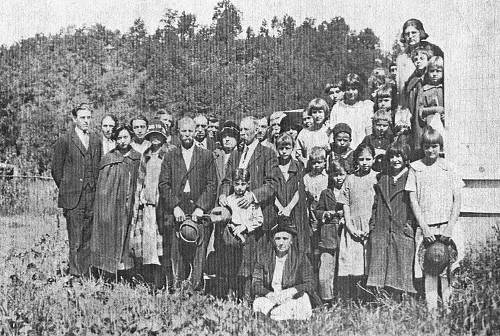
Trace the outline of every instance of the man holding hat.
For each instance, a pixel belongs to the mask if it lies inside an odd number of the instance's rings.
[[[304,253],[299,253],[293,245],[293,237],[298,234],[289,217],[280,217],[277,224],[271,229],[273,246],[258,254],[253,274],[253,289],[256,296],[253,305],[253,310],[268,315],[274,320],[301,319],[311,318],[313,305],[320,304],[320,300],[315,291],[317,286],[311,263]]]
[[[212,209],[216,198],[217,186],[217,178],[214,157],[209,150],[195,145],[194,141],[195,129],[195,120],[184,116],[178,123],[180,144],[167,152],[163,161],[159,181],[159,190],[161,210],[166,217],[165,224],[168,230],[173,231],[170,237],[163,237],[170,240],[166,245],[171,247],[173,269],[177,282],[186,280],[190,275],[193,288],[198,288],[201,280],[210,229],[203,225],[202,217]],[[183,240],[178,229],[186,219],[190,219],[195,223],[199,225],[197,230],[202,236],[193,243]]]

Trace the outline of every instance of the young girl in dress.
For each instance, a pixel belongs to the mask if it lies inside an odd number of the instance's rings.
[[[368,134],[371,127],[371,118],[373,111],[373,102],[370,100],[362,100],[363,88],[360,77],[356,74],[348,74],[344,82],[344,100],[335,105],[331,110],[330,119],[330,126],[332,127],[338,123],[346,123],[352,128],[351,141],[351,146],[356,147],[360,144],[364,137]]]
[[[313,124],[308,128],[302,129],[297,138],[298,147],[300,151],[302,163],[307,167],[307,161],[313,147],[321,147],[327,150],[329,149],[329,137],[328,128],[325,124],[327,120],[329,108],[327,102],[319,97],[310,102],[307,108],[307,112],[313,119]]]
[[[290,217],[292,226],[297,230],[296,243],[300,252],[310,254],[310,246],[311,230],[308,224],[307,205],[307,201],[303,182],[304,170],[303,165],[292,157],[294,145],[294,140],[291,135],[284,133],[277,138],[276,144],[278,152],[279,173],[276,174],[277,179],[275,204],[278,216]]]
[[[339,197],[341,188],[347,175],[346,171],[342,165],[337,161],[334,160],[329,162],[328,177],[328,188],[322,191],[319,200],[316,210],[316,216],[319,220],[319,225],[320,237],[319,244],[320,255],[319,278],[319,291],[322,301],[327,304],[331,304],[334,297],[336,262],[338,255],[338,232],[339,226],[344,224],[343,206],[336,201]]]
[[[370,225],[369,244],[369,268],[367,285],[376,287],[380,289],[387,289],[399,300],[402,292],[415,292],[413,284],[414,238],[413,214],[410,205],[409,197],[405,189],[408,173],[409,146],[403,142],[396,141],[389,146],[386,153],[388,169],[380,174],[375,189],[376,193]]]
[[[356,149],[354,153],[354,160],[356,167],[354,174],[348,175],[343,185],[337,202],[343,205],[345,221],[339,244],[338,275],[337,283],[340,298],[345,300],[350,299],[357,300],[362,299],[363,289],[359,287],[365,285],[367,272],[366,265],[366,249],[365,245],[369,232],[369,225],[375,193],[374,186],[377,182],[376,177],[376,173],[371,169],[374,160],[375,152],[373,147],[368,144],[361,144]]]
[[[415,238],[418,251],[422,242],[434,243],[437,235],[450,238],[454,241],[458,251],[458,258],[439,276],[428,274],[420,267],[418,262],[415,263],[415,279],[424,276],[425,295],[428,309],[432,312],[437,308],[438,300],[438,286],[441,281],[441,292],[444,305],[448,305],[451,292],[450,284],[453,279],[453,273],[463,256],[463,235],[457,222],[460,213],[461,199],[461,191],[464,185],[462,180],[448,161],[439,157],[443,144],[443,140],[441,134],[428,126],[423,132],[421,145],[424,151],[424,158],[410,164],[410,170],[405,188],[409,193],[410,202],[418,225]]]
[[[439,56],[434,56],[429,61],[424,79],[424,83],[418,96],[417,109],[417,113],[422,123],[435,129],[444,137],[444,120],[445,122],[444,105],[443,68],[443,58]]]

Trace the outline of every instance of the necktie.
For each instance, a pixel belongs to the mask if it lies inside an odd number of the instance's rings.
[[[248,147],[249,146],[245,146],[243,152],[242,159],[241,157],[239,168],[246,168],[247,164],[246,159],[247,161]]]
[[[89,145],[89,136],[88,132],[85,132],[84,130],[83,135],[82,141],[85,148],[86,149],[88,149]]]

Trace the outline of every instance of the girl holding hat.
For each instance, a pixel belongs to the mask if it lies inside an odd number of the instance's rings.
[[[441,134],[432,128],[426,127],[423,132],[421,144],[424,152],[424,158],[410,164],[410,170],[405,188],[409,193],[410,200],[412,209],[419,227],[416,232],[415,238],[418,251],[421,244],[425,241],[429,243],[435,241],[437,235],[443,236],[453,240],[458,250],[458,258],[440,275],[435,275],[420,268],[419,263],[415,261],[415,279],[424,277],[425,293],[428,310],[433,311],[437,308],[438,300],[438,285],[440,281],[444,306],[448,305],[451,292],[451,284],[453,277],[453,272],[458,266],[459,261],[463,258],[463,234],[457,222],[460,213],[461,199],[461,191],[464,185],[462,180],[448,161],[439,157],[443,144],[443,140]]]

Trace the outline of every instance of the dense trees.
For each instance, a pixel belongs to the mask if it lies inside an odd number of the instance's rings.
[[[367,79],[373,67],[375,58],[387,60],[378,47],[379,40],[370,28],[357,32],[352,31],[343,18],[337,17],[319,24],[309,17],[301,24],[288,15],[263,22],[261,27],[243,29],[241,22],[241,13],[229,0],[222,0],[215,6],[212,26],[199,25],[194,14],[167,9],[155,33],[150,35],[146,30],[142,19],[138,18],[127,32],[112,31],[101,25],[78,28],[71,27],[55,35],[45,36],[40,34],[0,49],[0,162],[15,163],[25,173],[43,173],[50,165],[51,145],[67,125],[69,108],[77,102],[90,101],[96,110],[96,126],[103,113],[114,113],[124,121],[134,114],[141,113],[149,116],[159,108],[168,108],[178,115],[210,110],[223,118],[238,118],[243,115],[277,110],[302,108],[311,99],[321,94],[325,83],[350,71],[356,71]]]

